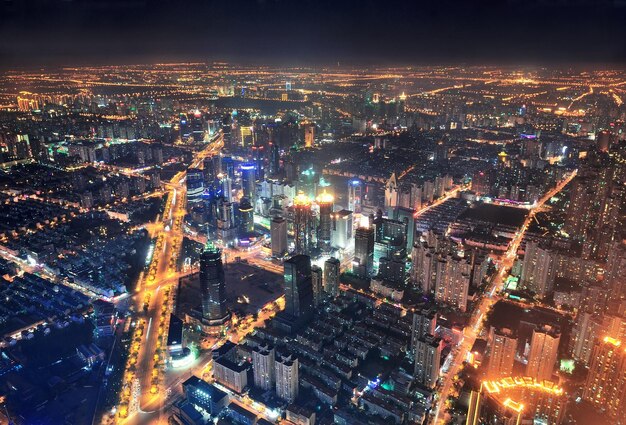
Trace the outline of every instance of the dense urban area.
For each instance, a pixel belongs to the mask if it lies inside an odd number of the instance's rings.
[[[114,66],[48,68],[0,72],[0,424],[157,424],[190,425],[533,424],[625,424],[626,397],[626,71],[472,66],[356,67],[283,67],[212,62]]]

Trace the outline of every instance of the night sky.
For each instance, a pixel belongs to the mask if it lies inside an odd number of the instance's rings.
[[[411,0],[357,1],[335,0],[168,0],[0,0],[0,67],[97,64],[192,60],[228,60],[293,65],[350,63],[403,64],[463,63],[474,64],[585,64],[620,65],[626,63],[626,0],[439,0],[427,1]]]

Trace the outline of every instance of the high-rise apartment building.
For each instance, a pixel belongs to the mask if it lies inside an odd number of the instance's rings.
[[[551,380],[557,358],[560,339],[560,330],[550,326],[546,325],[533,330],[530,347],[530,352],[528,356],[528,363],[526,369],[526,375],[539,381],[546,380]]]

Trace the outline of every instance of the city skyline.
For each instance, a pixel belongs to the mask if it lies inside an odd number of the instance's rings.
[[[0,6],[0,425],[374,425],[514,425],[626,425],[626,263],[626,2],[618,0],[459,1],[245,0],[180,2],[152,0],[4,0]]]

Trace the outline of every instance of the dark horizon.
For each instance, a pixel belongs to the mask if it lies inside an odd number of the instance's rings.
[[[237,0],[226,2],[193,0],[182,4],[173,1],[71,0],[28,0],[19,2],[10,0],[0,4],[0,53],[2,68],[198,61],[262,62],[276,64],[384,64],[403,65],[440,64],[548,66],[620,66],[626,62],[626,1],[545,1],[523,2],[515,0],[482,2],[481,7],[455,0],[432,2],[408,2],[389,0],[382,9],[375,2],[337,1]]]

